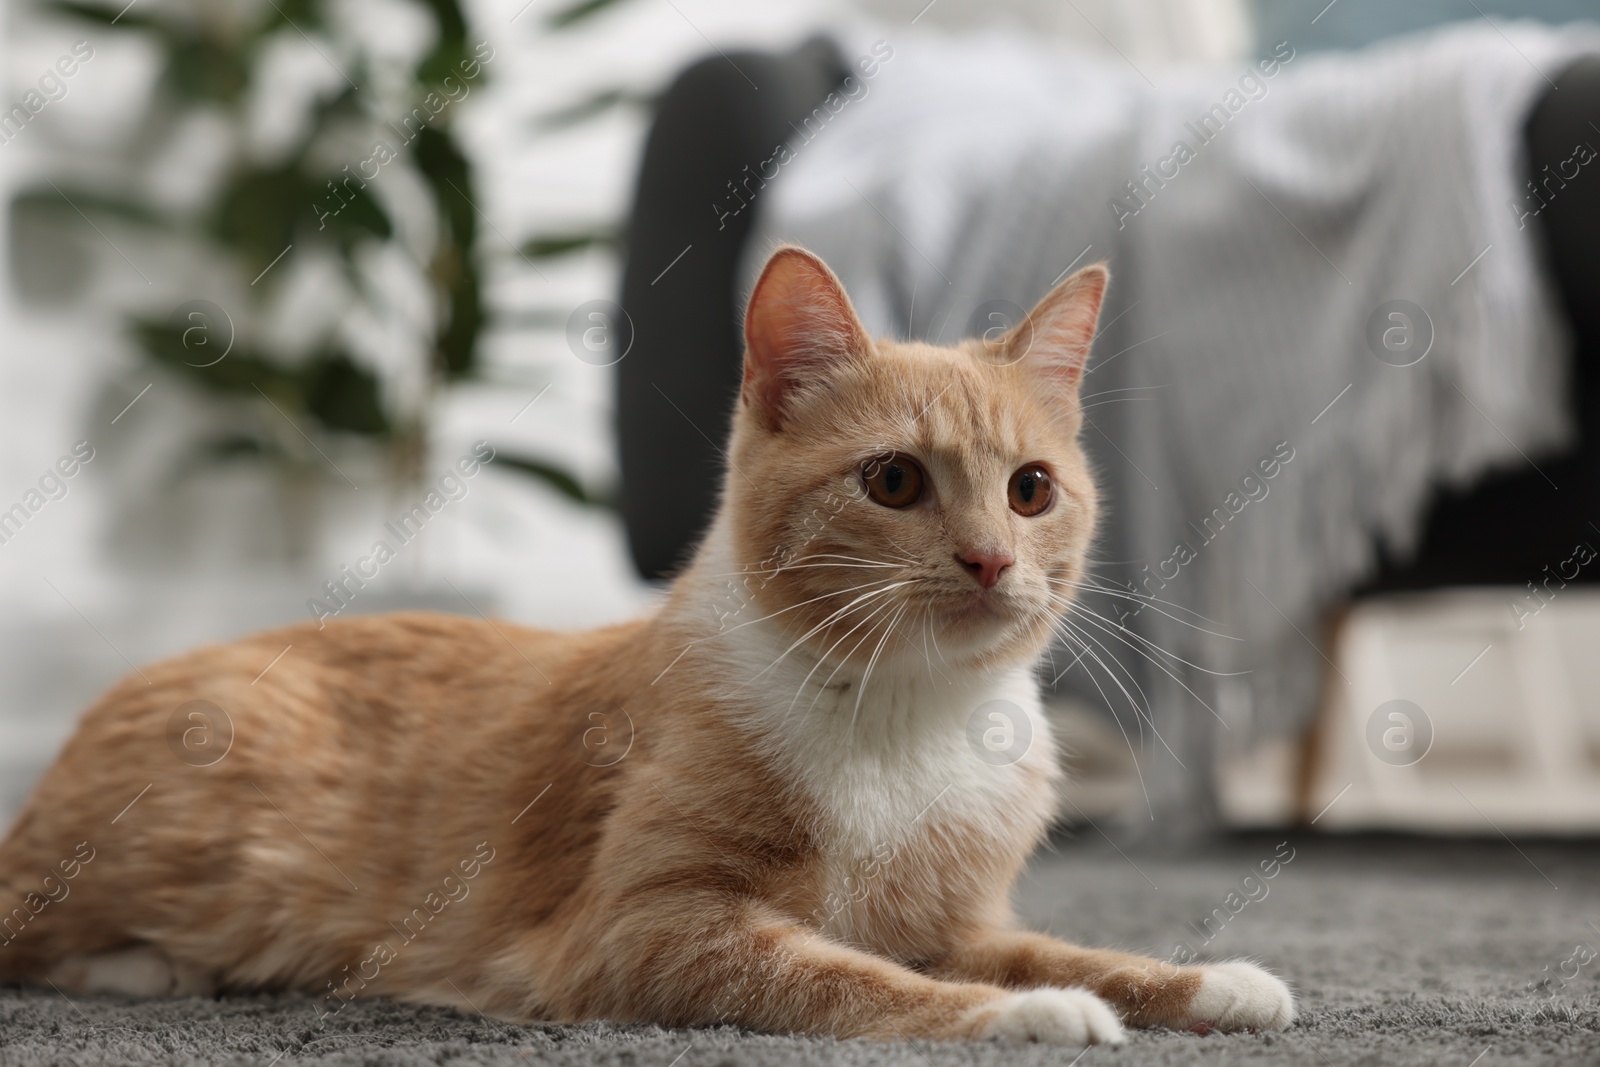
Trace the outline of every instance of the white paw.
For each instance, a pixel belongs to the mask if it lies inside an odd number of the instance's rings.
[[[1224,1031],[1285,1029],[1293,1020],[1296,1011],[1293,995],[1285,983],[1259,966],[1241,960],[1204,966],[1201,985],[1189,1008],[1194,1025],[1208,1025]]]
[[[98,955],[70,957],[58,963],[47,976],[47,980],[69,991],[79,994],[107,993],[147,997],[171,995],[211,995],[211,984],[203,975],[188,968],[174,966],[163,953],[152,947],[142,946]]]
[[[173,971],[163,955],[150,947],[140,947],[84,957],[70,957],[60,962],[48,975],[49,980],[80,994],[110,993],[137,996],[158,996],[167,994],[173,986]]]
[[[980,1009],[987,1017],[980,1026],[980,1037],[998,1037],[1010,1043],[1038,1042],[1043,1044],[1072,1046],[1120,1043],[1124,1038],[1122,1025],[1115,1011],[1103,999],[1085,990],[1044,988],[1009,995]]]

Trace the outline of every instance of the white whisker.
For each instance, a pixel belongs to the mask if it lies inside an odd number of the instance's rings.
[[[853,729],[871,674],[881,652],[892,633],[896,624],[906,609],[903,603],[893,617],[889,619],[885,628],[884,635],[879,641],[869,659],[863,674],[851,719],[851,725]]]
[[[1169,388],[1168,384],[1134,386],[1108,389],[1086,394],[1081,394],[1079,400],[1088,400],[1120,393]]]
[[[1209,674],[1222,677],[1233,677],[1246,672],[1217,672],[1199,667],[1163,649],[1125,627],[1110,627],[1099,621],[1102,617],[1077,605],[1072,605],[1072,609],[1094,617],[1087,620],[1089,624],[1121,642],[1141,655],[1168,676],[1211,713],[1225,729],[1231,729],[1217,712],[1164,663],[1127,639],[1131,637],[1148,644],[1157,651],[1185,665]]]
[[[781,565],[772,571],[752,569],[708,575],[705,577],[721,579],[732,579],[754,577],[765,577],[769,582],[779,574],[792,570],[824,568],[871,569],[900,569],[902,565],[893,563],[843,562],[797,563]]]
[[[1150,726],[1152,734],[1180,767],[1186,769],[1182,761],[1161,735],[1155,724],[1148,698],[1132,673],[1097,639],[1068,620],[1062,618],[1061,623],[1070,628],[1086,641],[1102,651],[1126,673],[1129,681],[1145,701],[1142,708],[1122,684],[1120,678],[1105,662],[1094,649],[1088,649],[1089,655],[1105,669],[1111,679],[1123,693],[1135,711]]]
[[[925,632],[921,650],[930,670],[930,683],[933,679],[932,674],[935,670],[947,684],[952,684],[948,676],[934,665],[928,654],[926,636]],[[931,628],[932,616],[932,606],[924,607],[923,616],[926,628]],[[912,648],[916,648],[915,644],[907,642]]]
[[[1137,593],[1112,583],[1108,586],[1085,584],[1047,577],[1046,581],[1052,584],[1091,594],[1107,595],[1154,608],[1159,613],[1177,622],[1227,640],[1240,641],[1244,639],[1228,634],[1213,631],[1164,610],[1155,605],[1165,605],[1214,625],[1223,625],[1220,621],[1212,619],[1183,605],[1147,594]]]
[[[742,684],[741,688],[750,684],[775,667],[791,653],[817,633],[831,625],[834,620],[862,602],[874,597],[884,595],[899,587],[910,584],[919,579],[906,579],[863,594],[850,603],[832,613],[793,643],[768,666]]]
[[[1184,665],[1207,674],[1219,677],[1241,676],[1250,672],[1228,672],[1216,671],[1191,662],[1163,648],[1144,636],[1121,624],[1113,621],[1088,608],[1078,601],[1066,601],[1068,608],[1099,620],[1115,630],[1125,634],[1151,650]],[[1059,601],[1063,598],[1055,597]]]
[[[795,562],[814,559],[835,559],[865,563],[884,563],[879,560],[870,560],[863,557],[850,556],[839,553],[818,553],[802,557]],[[896,557],[895,562],[907,565],[915,564],[916,560],[908,556]]]
[[[1155,730],[1152,707],[1148,698],[1134,674],[1101,642],[1091,634],[1064,618],[1059,618],[1055,627],[1058,634],[1074,636],[1083,648],[1085,653],[1107,672],[1108,676],[1122,691],[1130,706],[1135,712],[1141,738],[1146,722]],[[1124,674],[1139,696],[1141,701],[1136,701],[1119,680]],[[1118,674],[1108,663],[1107,659],[1123,672]],[[1100,657],[1099,652],[1105,652],[1105,658]]]
[[[1115,711],[1111,699],[1086,665],[1084,672],[1099,693],[1124,740],[1134,761],[1134,768],[1152,820],[1154,819],[1153,808],[1139,762],[1138,753],[1121,720]],[[1055,682],[1080,661],[1089,650],[1087,644],[1075,636],[1065,631],[1058,631],[1064,640],[1070,645],[1075,642],[1081,649],[1078,658],[1059,674],[1055,676]],[[1140,730],[1142,738],[1142,723],[1140,723]]]
[[[847,595],[893,579],[885,578],[858,584],[841,590],[833,590],[778,610],[759,618],[740,623],[698,640],[710,640],[749,626],[764,622],[786,613],[830,597]]]
[[[785,714],[791,712],[811,678],[832,654],[834,650],[854,633],[884,611],[894,606],[893,601],[886,601],[876,607],[864,618],[839,638],[818,657],[817,661],[802,680]],[[852,649],[839,659],[833,670],[818,688],[808,709],[814,708],[821,694],[826,691],[833,679],[856,651],[875,630],[875,625],[872,630],[868,630]]]

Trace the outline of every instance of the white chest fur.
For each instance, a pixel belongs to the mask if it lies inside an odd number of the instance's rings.
[[[920,655],[896,662],[879,661],[862,692],[860,677],[847,666],[823,684],[833,670],[796,650],[779,659],[790,644],[776,628],[758,624],[729,635],[722,651],[733,678],[752,679],[728,694],[758,748],[811,802],[826,857],[823,898],[808,920],[834,936],[888,950],[916,951],[917,929],[934,922],[963,882],[960,840],[970,856],[972,842],[1008,855],[1028,847],[1051,814],[1056,755],[1035,680],[1026,666],[980,675],[926,662]]]

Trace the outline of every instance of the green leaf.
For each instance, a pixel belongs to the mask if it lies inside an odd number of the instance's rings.
[[[607,497],[589,492],[570,474],[546,462],[533,458],[510,455],[497,449],[494,462],[495,466],[505,466],[525,473],[541,481],[568,499],[586,506],[607,507],[614,506]]]
[[[470,271],[453,280],[449,288],[448,316],[441,329],[436,342],[442,376],[448,380],[470,376],[476,368],[476,347],[478,337],[487,318],[478,277],[475,271]]]
[[[445,229],[431,267],[436,282],[444,288],[448,299],[447,316],[435,341],[437,370],[446,381],[472,374],[476,361],[476,345],[485,317],[480,279],[472,253],[477,235],[477,219],[470,165],[450,135],[432,127],[424,127],[416,139],[414,152],[417,166],[434,193]]]
[[[548,17],[545,24],[552,29],[563,29],[582,21],[617,4],[621,0],[579,0]]]
[[[323,16],[326,0],[274,0],[269,6],[274,10],[266,16],[268,27],[282,27],[298,35],[313,29],[325,29],[327,24]]]
[[[195,445],[195,452],[201,459],[212,462],[227,462],[243,458],[258,459],[267,456],[272,450],[268,443],[259,438],[243,434],[227,434],[202,440]]]
[[[173,30],[170,25],[144,13],[125,10],[121,5],[108,6],[80,3],[73,0],[53,0],[42,7],[46,10],[104,25],[151,30],[168,34]]]
[[[447,76],[461,81],[468,70],[476,69],[478,73],[473,78],[480,78],[485,67],[468,46],[466,21],[462,10],[455,0],[422,0],[423,4],[433,13],[438,35],[436,46],[419,62],[414,79],[419,87],[440,86]]]
[[[269,438],[238,432],[203,438],[193,443],[177,456],[170,475],[172,482],[179,482],[202,470],[242,462],[285,462],[288,458],[278,443]]]
[[[648,95],[621,88],[614,88],[595,93],[566,106],[536,117],[533,121],[535,132],[551,132],[580,123],[611,109],[626,106],[633,107],[647,105],[652,98]]]
[[[330,353],[319,356],[308,365],[305,372],[307,410],[328,429],[372,436],[387,436],[393,427],[383,408],[380,385],[370,370],[356,364],[344,353]]]
[[[333,196],[328,190],[314,186],[291,166],[270,169],[240,168],[229,175],[219,192],[208,228],[219,242],[235,251],[246,263],[268,263],[293,240],[296,223],[310,220],[323,201]]]
[[[615,245],[618,236],[612,231],[589,231],[591,232],[559,235],[547,235],[531,238],[520,247],[519,252],[530,259],[545,259],[560,256],[583,248]]]
[[[31,188],[17,194],[13,200],[14,209],[25,211],[66,212],[76,217],[79,210],[88,215],[100,214],[141,225],[159,228],[169,227],[170,221],[143,203],[129,198],[97,192],[67,185],[54,186],[46,185]]]
[[[434,190],[435,198],[451,232],[464,246],[470,247],[476,235],[477,221],[470,164],[449,135],[432,126],[420,129],[414,143],[414,159],[423,177]]]
[[[303,175],[292,162],[270,170],[243,168],[231,175],[221,190],[208,227],[217,241],[237,252],[245,263],[266,265],[295,240],[296,233],[313,229],[308,224],[317,222],[314,232],[325,232],[347,248],[366,237],[388,240],[394,230],[386,213],[358,177],[348,177],[342,172],[319,183]]]
[[[355,363],[347,354],[332,349],[319,352],[300,367],[286,367],[236,343],[228,346],[222,337],[208,337],[206,348],[186,346],[184,325],[150,320],[135,320],[132,330],[141,348],[156,362],[201,387],[220,394],[255,397],[266,394],[303,430],[308,422],[327,431],[355,433],[370,436],[388,436],[393,428],[383,408],[380,385],[373,372]]]
[[[312,209],[320,222],[326,221],[327,225],[347,246],[360,238],[369,236],[386,240],[393,234],[393,227],[386,213],[371,193],[348,182],[336,181],[337,199],[329,200],[336,194],[328,193],[321,208]],[[319,212],[343,202],[337,213],[324,217]]]
[[[238,103],[247,91],[251,71],[248,57],[233,43],[191,34],[177,36],[169,34],[167,62],[161,77],[161,86],[186,101],[212,101],[230,105]]]
[[[131,324],[134,336],[139,345],[152,360],[202,388],[223,394],[258,396],[258,389],[289,404],[296,410],[304,410],[304,389],[296,373],[247,350],[235,340],[230,348],[221,337],[207,337],[205,349],[185,345],[185,327],[179,324],[136,318]],[[217,358],[217,351],[226,351],[227,355]]]

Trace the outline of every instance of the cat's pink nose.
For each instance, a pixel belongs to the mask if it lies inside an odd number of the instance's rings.
[[[1002,572],[1015,562],[1012,555],[1003,551],[990,551],[973,550],[956,554],[955,558],[979,583],[983,589],[992,588],[997,582]]]

